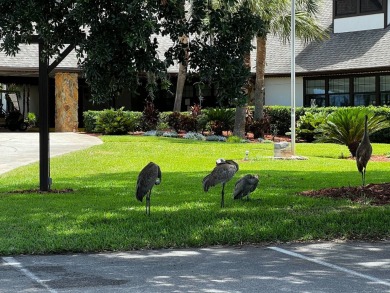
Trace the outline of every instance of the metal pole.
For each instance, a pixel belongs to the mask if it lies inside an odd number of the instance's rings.
[[[294,157],[295,153],[295,0],[291,0],[291,153]]]
[[[40,158],[40,191],[48,191],[50,187],[49,170],[49,140],[48,105],[48,58],[43,56],[43,41],[39,41],[39,134],[40,152],[39,150]]]

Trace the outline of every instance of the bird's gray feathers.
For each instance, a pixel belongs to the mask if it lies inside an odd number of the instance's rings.
[[[356,154],[356,161],[358,170],[362,173],[365,169],[370,158],[372,153],[372,147],[370,142],[368,133],[367,128],[367,123],[368,117],[366,114],[365,119],[365,125],[364,134],[362,139],[357,149]]]
[[[235,184],[235,186],[233,194],[233,198],[235,199],[239,199],[249,195],[252,192],[256,189],[259,182],[258,176],[256,175],[247,174],[239,179]]]
[[[210,174],[205,177],[204,178],[202,182],[204,191],[206,192],[210,189],[209,188],[221,183],[225,183],[232,179],[234,175],[238,170],[238,164],[235,162],[231,160],[223,160],[219,162],[218,161],[216,167],[214,168]]]
[[[139,174],[137,181],[136,190],[136,199],[142,202],[144,196],[152,189],[155,184],[160,184],[161,180],[161,172],[160,167],[156,164],[152,162],[151,162],[143,168]]]

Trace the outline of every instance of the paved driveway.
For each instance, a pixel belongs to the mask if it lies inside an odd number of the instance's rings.
[[[0,132],[0,174],[5,173],[15,168],[32,163],[33,162],[39,161],[39,133],[33,132]],[[94,145],[101,144],[102,142],[99,138],[90,135],[70,132],[62,133],[55,132],[49,134],[50,144],[50,157],[52,157],[70,152],[87,148]]]
[[[169,250],[160,250],[87,254],[0,257],[0,292],[172,292],[326,292],[341,292],[345,293],[358,292],[390,292],[390,242],[368,243],[339,243],[329,242],[325,243],[294,245],[283,245],[263,247],[248,246],[233,248],[218,247],[195,249]]]

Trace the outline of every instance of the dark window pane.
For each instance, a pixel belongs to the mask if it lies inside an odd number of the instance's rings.
[[[306,94],[324,94],[325,92],[325,80],[308,80],[306,84]]]
[[[370,76],[366,77],[359,77],[354,79],[354,91],[357,92],[375,92],[375,77],[373,76]]]
[[[349,91],[349,79],[345,78],[346,79],[330,79],[329,82],[329,93],[348,93]]]
[[[332,106],[349,106],[350,104],[350,100],[349,102],[350,97],[349,94],[345,94],[343,95],[330,95],[329,98],[329,105]]]
[[[382,11],[383,5],[382,0],[361,0],[361,5],[360,9],[362,13],[369,12],[378,12]]]
[[[357,14],[357,0],[336,0],[336,10],[335,12],[336,16],[342,16],[346,15]]]
[[[390,91],[390,75],[386,75],[384,76],[380,76],[380,91]]]
[[[375,105],[376,103],[375,98],[375,94],[355,94],[354,101],[354,106],[364,106]]]
[[[308,106],[314,107],[316,106],[321,107],[325,107],[325,95],[313,95],[311,96],[307,96],[305,100],[305,106],[310,107]]]
[[[381,96],[381,105],[385,105],[390,106],[390,93],[382,93]]]

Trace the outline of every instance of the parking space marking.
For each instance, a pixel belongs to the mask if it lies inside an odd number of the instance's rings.
[[[35,275],[30,271],[22,266],[22,264],[12,257],[3,257],[2,259],[9,265],[16,268],[17,269],[32,280],[38,283],[48,290],[49,292],[53,293],[57,293],[57,291],[51,288],[43,281]]]
[[[354,271],[340,266],[329,263],[313,258],[297,253],[291,251],[276,247],[268,247],[269,249],[285,254],[312,262],[339,271],[352,275],[367,279],[376,283],[384,285],[390,287],[390,282],[388,282],[384,280]]]

